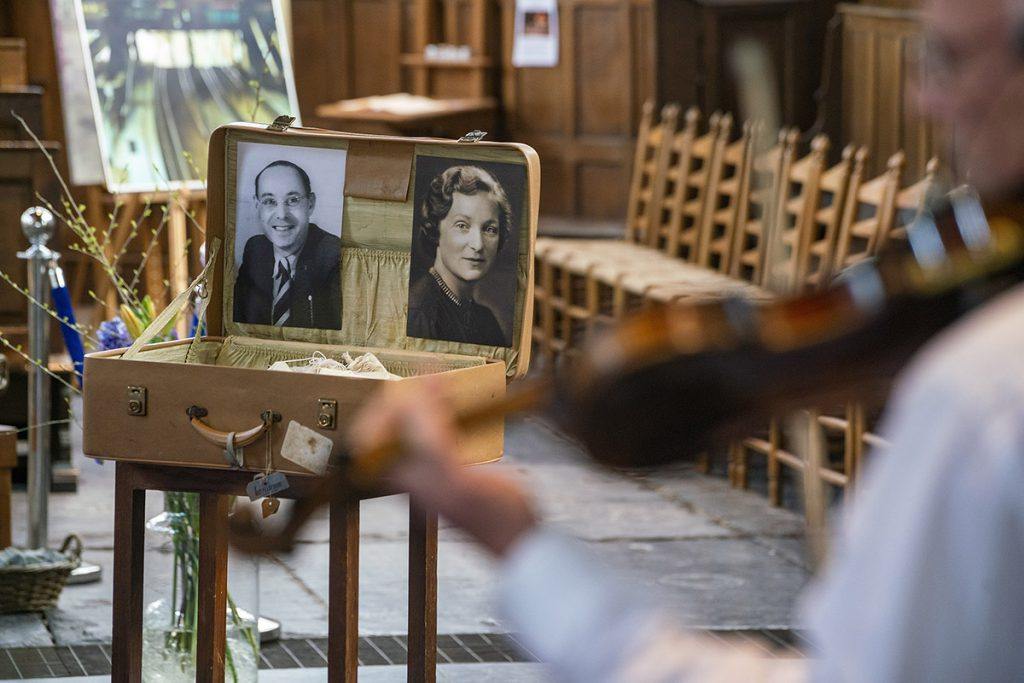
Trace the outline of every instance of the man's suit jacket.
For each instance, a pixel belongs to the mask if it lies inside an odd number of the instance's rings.
[[[297,257],[291,284],[291,313],[286,327],[341,329],[340,267],[341,257],[341,243],[339,238],[310,223],[306,242]],[[273,301],[273,279],[276,262],[272,243],[265,235],[259,234],[246,241],[243,258],[234,289],[234,322],[270,325]]]

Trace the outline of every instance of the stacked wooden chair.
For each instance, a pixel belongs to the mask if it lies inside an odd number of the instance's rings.
[[[595,326],[614,321],[637,307],[686,299],[707,300],[738,296],[757,301],[825,287],[845,269],[875,254],[889,239],[906,239],[906,226],[916,217],[935,182],[937,160],[930,161],[924,178],[903,186],[904,154],[894,154],[878,177],[865,178],[866,150],[851,145],[843,148],[835,165],[827,165],[831,142],[820,134],[803,147],[797,130],[767,131],[759,122],[737,124],[729,114],[713,113],[704,122],[699,110],[666,106],[655,121],[653,106],[644,107],[634,164],[624,240],[538,239],[535,340],[546,356],[572,355]],[[881,440],[868,429],[873,417],[858,403],[813,416],[832,444],[829,460],[813,473],[787,443],[777,420],[762,433],[732,444],[728,457],[730,481],[746,487],[750,453],[765,457],[770,502],[780,505],[786,468],[848,491],[867,447],[881,445]]]
[[[694,108],[686,113],[682,127],[678,128],[678,108],[667,106],[656,124],[653,120],[653,108],[645,107],[634,165],[634,179],[631,186],[626,236],[623,241],[538,239],[535,268],[537,275],[535,340],[547,356],[572,355],[593,325],[620,317],[624,313],[653,300],[672,300],[685,297],[706,299],[727,296],[766,297],[765,293],[751,284],[698,265],[704,232],[713,226],[706,214],[709,187],[721,187],[725,194],[734,193],[732,177],[741,174],[748,144],[742,135],[737,144],[728,144],[732,126],[731,116],[712,114],[705,132],[698,134],[699,114]]]
[[[888,161],[886,171],[863,183],[861,177],[866,156],[865,150],[846,147],[838,164],[822,174],[821,197],[816,199],[815,217],[807,234],[804,266],[798,269],[798,285],[808,290],[826,286],[841,270],[873,256],[890,239],[906,239],[906,226],[914,220],[922,209],[928,194],[935,186],[939,160],[931,159],[922,179],[905,188],[900,187],[903,165],[903,153],[894,154]],[[869,448],[881,449],[886,446],[884,440],[869,429],[878,416],[867,414],[863,404],[853,402],[830,413],[814,413],[813,417],[835,447],[831,453],[831,460],[814,473],[807,473],[804,459],[786,447],[779,421],[772,421],[765,434],[732,444],[729,454],[729,476],[734,485],[747,487],[748,453],[755,453],[766,457],[766,475],[769,501],[776,506],[782,503],[783,467],[800,472],[802,476],[815,476],[824,483],[850,493],[861,467],[862,459]]]

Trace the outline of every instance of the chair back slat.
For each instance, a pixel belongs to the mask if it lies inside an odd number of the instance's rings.
[[[928,198],[929,193],[936,187],[940,160],[936,157],[932,157],[926,167],[925,175],[917,182],[899,191],[896,196],[895,203],[895,215],[893,221],[888,230],[879,240],[879,248],[883,248],[888,240],[892,239],[906,241],[906,228],[922,211]]]
[[[818,289],[827,285],[832,274],[834,254],[847,193],[850,186],[850,180],[855,146],[849,144],[843,151],[839,162],[824,172],[821,177],[818,195],[814,202],[811,225],[806,237],[806,243],[803,248],[803,257],[798,266],[797,280],[807,289]]]
[[[766,269],[767,284],[775,291],[787,293],[795,290],[798,280],[798,266],[803,258],[813,218],[814,205],[818,195],[821,176],[825,169],[827,152],[830,145],[828,136],[818,135],[812,141],[809,153],[788,165],[781,177],[781,185],[776,213],[775,234],[776,244],[768,246]]]
[[[653,246],[663,250],[671,256],[690,261],[696,261],[701,222],[716,144],[723,121],[727,118],[731,127],[731,117],[714,112],[709,119],[707,133],[688,141],[677,135],[677,146],[679,150],[679,162],[675,169],[677,186],[669,204],[669,219]]]
[[[778,132],[776,144],[763,153],[756,155],[744,169],[742,199],[738,207],[734,242],[729,275],[760,285],[763,280],[767,245],[766,236],[768,217],[773,215],[778,202],[779,180],[791,160],[796,134],[787,128]],[[760,147],[759,142],[766,133],[762,124],[755,123],[752,131],[751,154]]]
[[[877,253],[880,237],[888,232],[894,220],[896,198],[905,161],[904,154],[900,151],[891,156],[883,173],[875,178],[862,183],[864,164],[868,152],[862,148],[856,155],[836,249],[834,273],[837,273],[854,264]]]
[[[739,139],[730,143],[724,130],[717,143],[718,149],[715,154],[707,193],[708,197],[699,240],[698,264],[722,273],[728,272],[735,238],[734,234],[740,203],[745,200],[744,191],[750,186],[742,181],[746,172],[745,165],[750,162],[751,139],[751,124],[745,121]]]
[[[679,110],[673,105],[668,105],[663,110],[661,120],[654,122],[654,103],[648,100],[643,106],[634,157],[633,169],[628,198],[625,237],[626,241],[642,243],[648,238],[650,222],[656,190],[659,181],[657,174],[665,141],[672,135],[666,132],[666,122],[664,114]],[[672,126],[674,131],[674,120]]]

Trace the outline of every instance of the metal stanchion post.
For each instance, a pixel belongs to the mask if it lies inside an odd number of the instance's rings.
[[[46,547],[48,534],[48,500],[51,476],[50,443],[50,382],[43,369],[49,361],[49,321],[47,313],[37,305],[30,303],[28,309],[29,356],[35,361],[28,368],[28,386],[29,396],[28,413],[29,435],[28,474],[29,530],[28,547]],[[22,229],[30,244],[29,249],[18,253],[18,258],[28,261],[28,291],[35,301],[43,302],[49,299],[48,267],[55,255],[46,245],[53,234],[55,225],[53,215],[45,208],[33,207],[23,213],[21,219]]]
[[[48,367],[50,344],[49,336],[50,322],[49,314],[35,303],[30,303],[28,309],[29,354],[34,362],[28,369],[29,408],[28,412],[29,436],[28,481],[29,517],[28,547],[46,547],[48,537],[48,504],[51,482],[51,447],[50,379],[44,369]],[[25,211],[21,218],[22,230],[31,245],[28,250],[18,253],[18,257],[28,262],[28,290],[32,299],[40,304],[49,305],[51,289],[57,285],[53,278],[62,279],[57,264],[60,254],[45,246],[54,233],[55,223],[52,213],[44,207],[34,207]],[[103,568],[83,561],[69,576],[68,583],[86,583],[100,580]]]

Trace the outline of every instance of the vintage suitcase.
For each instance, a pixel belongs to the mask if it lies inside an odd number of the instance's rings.
[[[209,149],[207,244],[222,241],[210,274],[207,337],[146,345],[129,360],[122,349],[88,354],[85,365],[84,453],[95,458],[216,468],[232,467],[225,445],[231,432],[236,465],[252,471],[266,470],[268,424],[272,470],[307,475],[311,467],[281,455],[282,442],[292,420],[331,439],[337,452],[354,412],[384,380],[267,370],[274,361],[308,358],[316,351],[331,359],[371,351],[405,383],[440,374],[457,404],[473,405],[504,394],[506,383],[526,373],[529,363],[532,315],[532,269],[539,197],[539,162],[535,151],[525,145],[476,141],[472,135],[457,141],[374,136],[236,123],[213,132]],[[502,454],[503,425],[496,425],[462,437],[471,464],[495,460]]]

